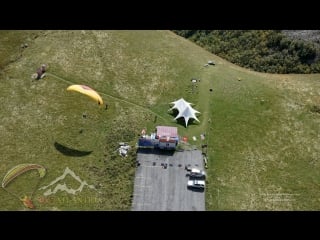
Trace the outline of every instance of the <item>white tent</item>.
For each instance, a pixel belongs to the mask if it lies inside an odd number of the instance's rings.
[[[187,127],[189,119],[192,118],[200,122],[197,118],[195,114],[200,112],[192,108],[190,103],[189,103],[182,98],[176,101],[170,103],[175,105],[169,110],[176,109],[180,112],[179,113],[175,118],[175,120],[181,117],[184,117],[186,126]]]

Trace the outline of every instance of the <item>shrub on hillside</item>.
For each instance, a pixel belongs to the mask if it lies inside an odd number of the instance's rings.
[[[207,50],[240,66],[252,69],[256,71],[274,73],[320,73],[320,61],[318,55],[319,50],[315,44],[294,39],[290,39],[279,31],[271,30],[174,30],[175,33],[191,40]]]

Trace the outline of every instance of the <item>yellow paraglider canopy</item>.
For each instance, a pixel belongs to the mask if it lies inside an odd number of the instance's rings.
[[[101,97],[96,91],[89,87],[85,85],[72,85],[67,88],[68,91],[75,91],[84,94],[88,96],[94,100],[100,105],[103,105],[103,101]]]
[[[44,177],[46,173],[46,169],[42,166],[37,164],[32,164],[29,163],[25,164],[20,164],[10,169],[4,177],[1,186],[4,188],[14,179],[18,176],[25,172],[35,169],[37,169],[39,173],[39,177],[42,178]]]

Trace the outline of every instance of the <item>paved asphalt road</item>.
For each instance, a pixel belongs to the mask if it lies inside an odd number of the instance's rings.
[[[135,211],[205,211],[205,192],[200,190],[192,190],[187,188],[187,182],[189,178],[187,175],[188,171],[185,170],[185,165],[189,165],[192,167],[203,169],[203,161],[201,151],[197,150],[168,152],[164,151],[148,149],[142,149],[138,151],[137,160],[140,164],[136,169],[132,210]],[[163,164],[167,164],[167,168],[164,168]]]

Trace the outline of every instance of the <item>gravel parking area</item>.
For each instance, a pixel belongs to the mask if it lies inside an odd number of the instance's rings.
[[[163,151],[155,149],[139,149],[137,156],[138,165],[136,169],[133,200],[132,211],[205,211],[205,191],[197,190],[192,190],[187,188],[188,172],[185,168],[186,165],[203,169],[203,163],[202,154],[200,150],[180,151]]]

